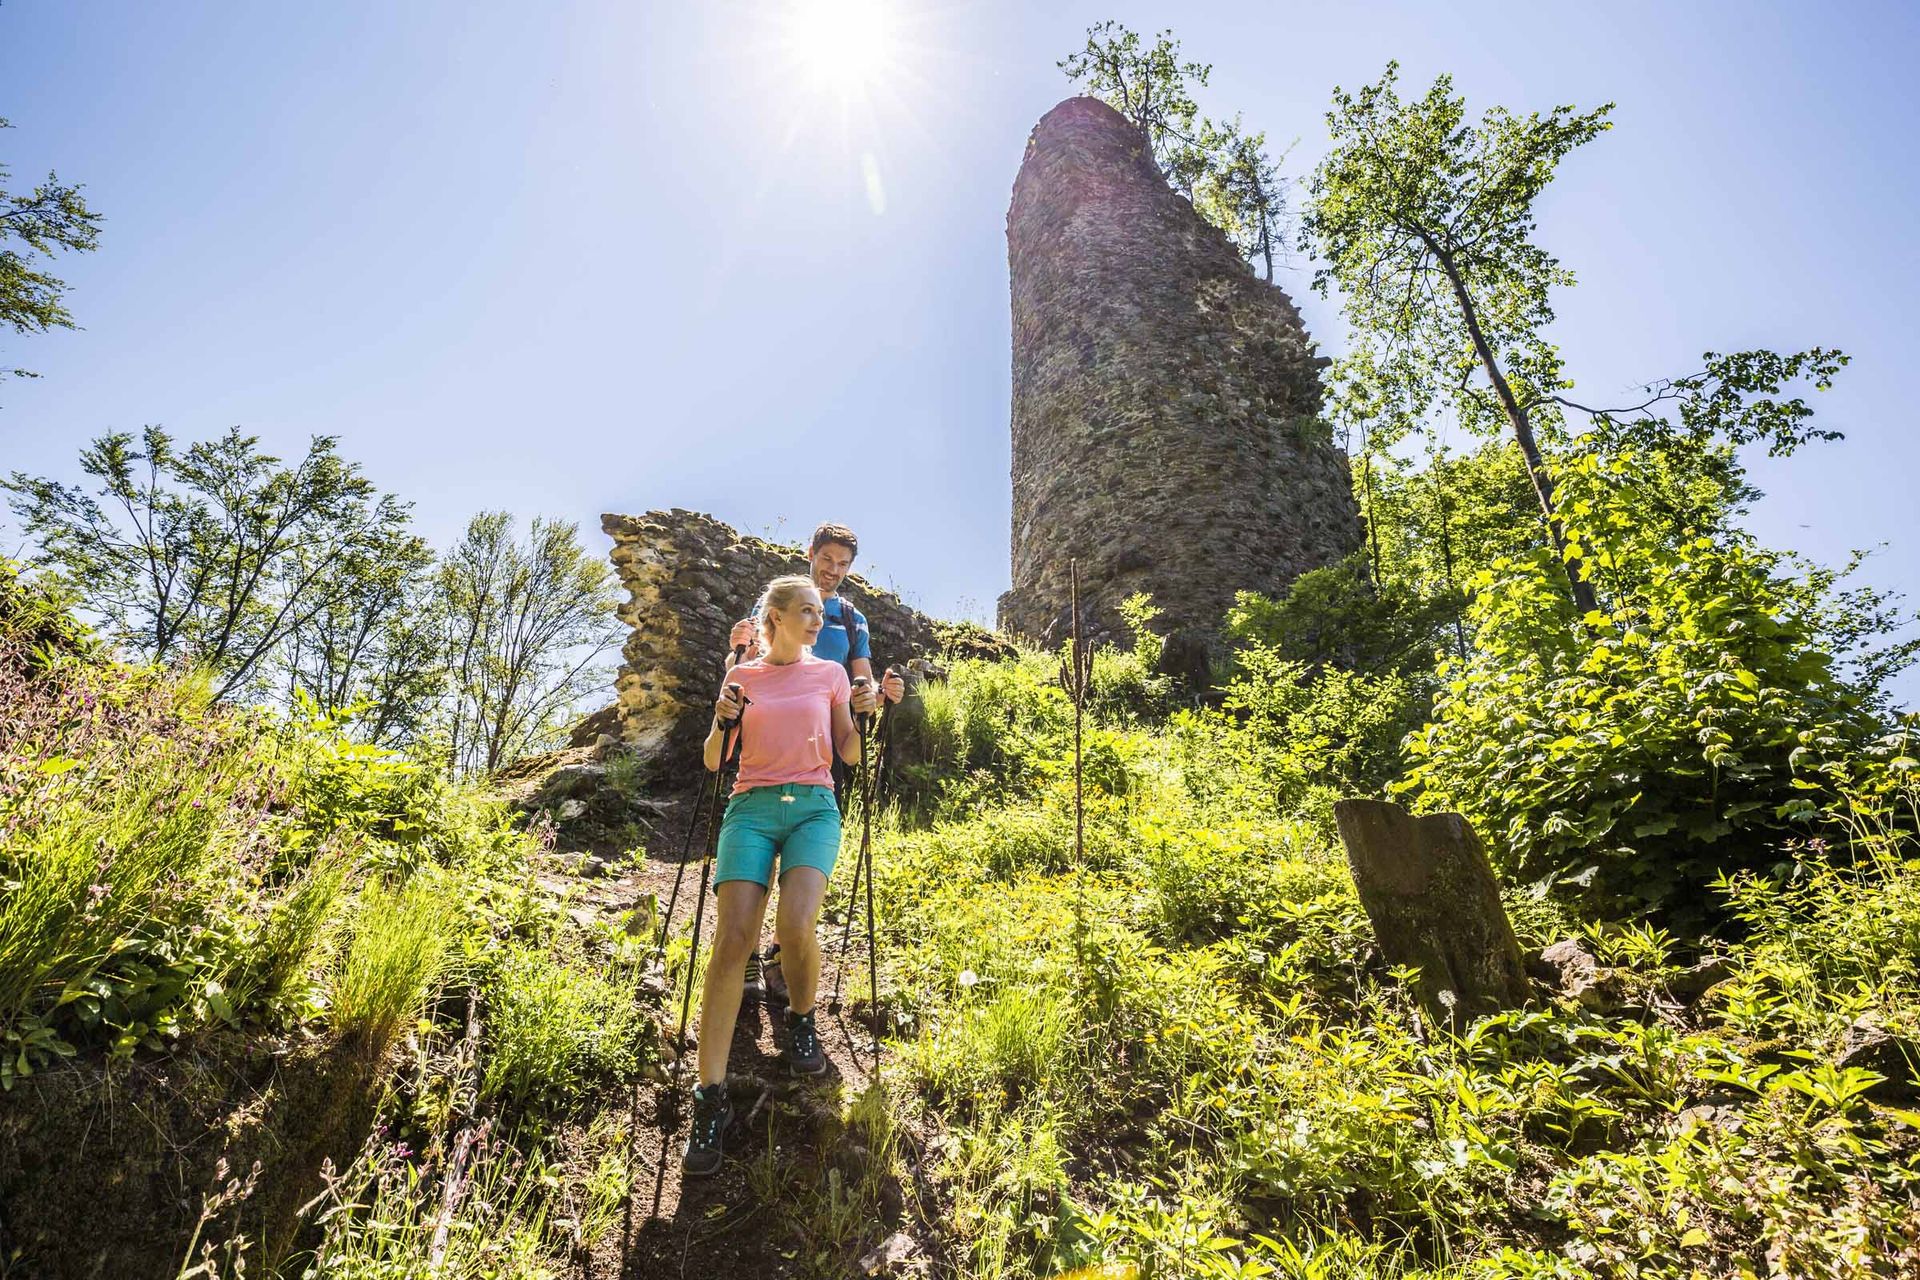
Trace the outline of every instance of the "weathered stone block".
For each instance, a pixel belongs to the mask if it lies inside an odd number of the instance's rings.
[[[1528,994],[1525,966],[1482,844],[1463,816],[1449,813],[1414,817],[1398,804],[1368,799],[1344,799],[1335,804],[1335,817],[1359,893],[1385,958],[1392,965],[1418,967],[1417,994],[1429,1014],[1442,1023],[1461,1028],[1476,1017],[1524,1003]]]

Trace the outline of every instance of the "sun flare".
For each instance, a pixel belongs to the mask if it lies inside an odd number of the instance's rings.
[[[880,82],[893,66],[898,50],[891,6],[882,0],[788,0],[783,27],[783,41],[799,70],[818,87],[831,89],[847,97],[859,96]]]

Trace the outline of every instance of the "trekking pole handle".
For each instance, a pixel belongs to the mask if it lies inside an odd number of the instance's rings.
[[[864,738],[877,714],[873,712],[861,712],[856,714],[856,722],[866,722],[861,731]],[[869,676],[853,676],[852,685],[854,689],[864,689],[870,687],[873,683]]]

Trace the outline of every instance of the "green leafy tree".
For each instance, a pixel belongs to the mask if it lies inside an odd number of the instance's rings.
[[[356,466],[339,458],[333,437],[314,437],[305,458],[287,467],[238,429],[181,450],[163,429],[148,426],[137,441],[129,432],[98,437],[80,455],[81,470],[98,482],[94,491],[16,472],[0,485],[36,546],[35,565],[53,571],[103,623],[107,638],[149,662],[190,664],[210,672],[217,698],[269,694],[275,686],[273,664],[288,640],[330,609],[340,608],[419,550],[406,530],[410,506],[377,491]]]
[[[1180,61],[1180,45],[1169,30],[1158,33],[1151,47],[1125,25],[1110,20],[1088,27],[1084,47],[1056,63],[1064,74],[1088,94],[1108,103],[1140,129],[1160,170],[1174,189],[1187,197],[1201,215],[1221,229],[1245,256],[1261,258],[1271,283],[1286,210],[1285,188],[1262,132],[1247,132],[1240,118],[1217,122],[1201,114],[1192,89],[1206,86],[1212,68],[1207,64]]]
[[[1522,117],[1496,107],[1473,125],[1444,74],[1421,99],[1404,103],[1397,92],[1397,65],[1391,63],[1381,79],[1353,94],[1337,89],[1328,118],[1334,145],[1313,175],[1301,241],[1325,262],[1313,281],[1324,294],[1339,286],[1355,345],[1343,380],[1351,394],[1364,394],[1376,418],[1401,434],[1422,422],[1443,396],[1470,431],[1510,430],[1518,446],[1576,603],[1584,614],[1597,606],[1578,556],[1569,556],[1539,435],[1559,421],[1551,396],[1567,386],[1558,352],[1542,336],[1553,318],[1550,291],[1573,276],[1534,241],[1534,204],[1566,154],[1606,130],[1608,106],[1583,114],[1567,106]]]
[[[52,328],[76,327],[63,302],[67,284],[36,264],[35,258],[53,259],[59,251],[88,252],[96,248],[101,217],[88,208],[78,186],[61,182],[55,172],[29,192],[10,191],[11,172],[0,164],[0,320],[17,334],[40,333]],[[0,371],[0,375],[37,376],[19,368]],[[0,130],[12,127],[0,117]]]
[[[1227,616],[1226,631],[1235,645],[1263,647],[1312,671],[1336,668],[1367,674],[1396,673],[1419,683],[1432,673],[1434,655],[1458,609],[1453,597],[1381,589],[1367,571],[1363,552],[1300,575],[1280,598],[1242,591]]]
[[[520,756],[558,744],[581,698],[604,685],[604,672],[595,665],[617,643],[616,594],[608,566],[582,549],[576,524],[533,518],[524,541],[516,536],[512,516],[502,511],[474,516],[461,542],[444,556],[435,576],[449,683],[445,730],[452,765],[465,770],[494,770]]]
[[[1468,657],[1445,664],[1433,720],[1409,744],[1415,763],[1407,781],[1428,807],[1459,809],[1486,833],[1506,872],[1528,882],[1586,890],[1604,910],[1646,907],[1697,917],[1720,871],[1786,863],[1785,838],[1814,813],[1820,766],[1857,750],[1883,727],[1884,707],[1874,688],[1844,671],[1843,651],[1859,638],[1829,574],[1799,574],[1792,558],[1770,551],[1723,519],[1675,530],[1645,515],[1671,489],[1671,467],[1642,453],[1584,439],[1558,468],[1568,537],[1607,588],[1605,610],[1578,619],[1565,600],[1558,561],[1547,549],[1496,561],[1478,577],[1469,614],[1475,644]]]
[[[399,749],[412,743],[425,732],[445,690],[446,673],[432,580],[433,554],[422,539],[397,540],[387,557],[289,630],[281,659],[289,698],[305,698],[319,714],[340,722],[361,741]]]

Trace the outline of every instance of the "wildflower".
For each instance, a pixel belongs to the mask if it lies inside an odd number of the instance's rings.
[[[957,979],[960,986],[964,988],[970,988],[977,984],[979,980],[977,975],[970,969],[965,969],[960,972]]]

